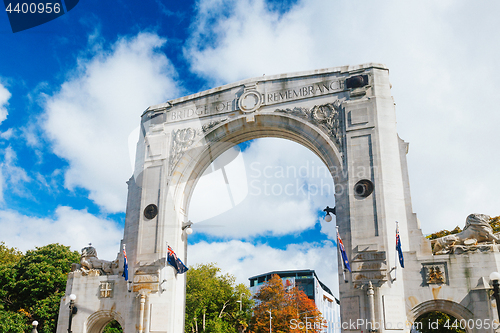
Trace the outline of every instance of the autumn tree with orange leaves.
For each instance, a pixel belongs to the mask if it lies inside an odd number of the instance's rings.
[[[315,304],[304,292],[296,287],[285,288],[281,279],[278,275],[273,275],[271,279],[264,284],[255,296],[258,304],[254,309],[254,314],[252,318],[249,333],[260,333],[269,332],[269,311],[271,311],[272,317],[272,333],[299,332],[322,332],[322,317]]]

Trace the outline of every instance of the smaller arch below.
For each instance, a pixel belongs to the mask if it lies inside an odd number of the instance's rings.
[[[465,319],[465,320],[474,319],[474,316],[472,312],[460,304],[449,300],[438,299],[436,300],[431,300],[423,302],[417,305],[411,309],[410,313],[413,318],[408,318],[413,322],[422,315],[430,312],[437,311],[445,313],[450,315],[458,319],[458,320]]]
[[[86,333],[101,333],[107,324],[111,322],[112,320],[116,320],[123,328],[124,326],[124,321],[122,317],[116,312],[111,310],[102,310],[94,313],[88,317],[87,322],[87,329]]]

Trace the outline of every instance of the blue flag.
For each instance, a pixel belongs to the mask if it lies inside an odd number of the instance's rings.
[[[167,259],[168,263],[175,268],[176,272],[180,274],[185,273],[188,269],[177,256],[170,246],[168,246],[168,250]]]
[[[128,281],[128,262],[125,247],[125,245],[123,245],[123,249],[124,263],[124,267],[122,276],[124,277],[125,281]]]
[[[351,268],[350,267],[348,258],[342,241],[339,234],[338,229],[337,230],[337,245],[341,253],[341,255],[343,263],[344,270],[346,269],[350,272],[351,272]]]
[[[404,261],[403,252],[402,252],[400,236],[399,232],[399,228],[397,225],[396,232],[396,249],[398,254],[399,260],[399,262],[402,268],[404,268]]]

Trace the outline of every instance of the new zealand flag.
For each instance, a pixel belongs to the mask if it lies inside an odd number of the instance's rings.
[[[123,273],[122,276],[124,277],[125,281],[128,281],[128,262],[125,247],[125,245],[123,245],[123,249],[124,263]]]
[[[344,269],[346,269],[350,272],[351,272],[351,268],[350,267],[348,258],[342,241],[339,234],[338,229],[337,231],[337,245],[341,253],[341,256],[343,261],[343,265]]]
[[[399,231],[399,227],[397,227],[396,230],[396,249],[398,253],[399,261],[402,268],[404,268],[404,261],[403,252],[402,252],[400,236]]]
[[[188,269],[177,256],[170,246],[168,246],[167,260],[170,265],[174,267],[179,274],[185,273]]]

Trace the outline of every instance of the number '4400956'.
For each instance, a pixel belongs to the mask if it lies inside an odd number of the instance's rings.
[[[25,14],[29,13],[33,14],[38,13],[40,14],[45,13],[49,14],[52,13],[60,13],[61,9],[60,3],[16,3],[13,9],[12,7],[12,3],[9,3],[6,8],[6,11],[10,13],[14,12],[17,13],[21,13]]]

